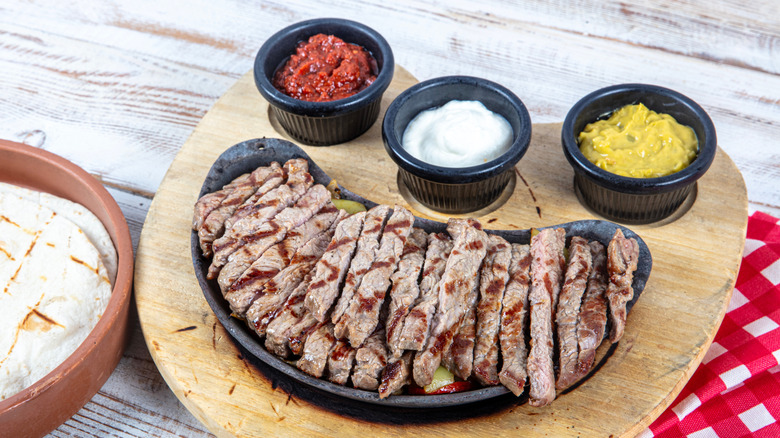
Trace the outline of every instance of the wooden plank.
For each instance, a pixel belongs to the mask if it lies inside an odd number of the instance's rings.
[[[633,227],[648,244],[655,260],[652,275],[642,296],[630,314],[624,338],[604,367],[590,380],[545,408],[534,408],[508,400],[439,412],[400,412],[311,396],[283,377],[252,365],[228,338],[200,294],[189,257],[190,218],[180,213],[191,209],[209,166],[226,147],[249,138],[280,135],[267,117],[267,104],[252,91],[253,83],[249,72],[208,112],[175,159],[150,208],[139,245],[136,266],[136,302],[147,345],[164,378],[184,405],[216,435],[229,436],[335,434],[452,435],[467,432],[485,437],[511,433],[593,436],[637,434],[673,400],[700,362],[725,312],[740,262],[747,217],[747,197],[740,173],[722,150],[699,185],[696,201],[684,216],[656,224]],[[491,228],[505,229],[541,226],[595,217],[577,201],[572,189],[572,174],[559,149],[560,124],[536,124],[530,150],[516,168],[527,184],[519,181],[508,202],[480,219]],[[305,147],[306,151],[329,174],[346,187],[377,202],[406,204],[395,184],[396,167],[382,149],[378,122],[365,134],[352,142],[328,148]],[[414,78],[400,68],[382,104],[414,82]],[[444,215],[415,213],[443,221]],[[183,333],[181,327],[196,327]]]

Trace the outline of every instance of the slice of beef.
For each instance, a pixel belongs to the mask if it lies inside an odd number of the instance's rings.
[[[330,202],[330,194],[324,186],[318,184],[311,187],[294,205],[281,211],[272,219],[266,222],[254,233],[246,237],[246,243],[233,253],[219,272],[218,283],[222,291],[226,289],[269,248],[283,239],[289,230],[302,224],[328,203]]]
[[[428,244],[420,284],[420,294],[404,321],[398,343],[400,349],[419,351],[423,349],[427,341],[431,325],[438,303],[438,292],[434,287],[441,277],[445,269],[447,260],[452,249],[452,240],[446,233],[433,233],[428,235]]]
[[[373,263],[386,217],[390,211],[390,207],[386,205],[378,205],[368,211],[358,240],[356,249],[344,282],[340,296],[331,314],[331,320],[335,325],[339,322],[349,306],[353,296],[357,290],[363,277]],[[344,333],[339,332],[338,327],[335,333],[338,339],[344,338]]]
[[[238,177],[226,185],[221,189],[214,192],[208,193],[199,198],[194,207],[193,222],[192,226],[193,230],[197,231],[202,227],[203,223],[208,215],[221,204],[222,201],[234,190],[236,186],[242,183],[248,179],[250,174],[246,173]]]
[[[313,179],[306,171],[306,167],[300,169],[292,161],[288,161],[283,167],[276,168],[269,177],[263,183],[254,194],[245,200],[225,222],[225,235],[235,235],[239,228],[232,230],[237,221],[245,217],[262,208],[266,207],[268,198],[264,198],[267,194],[283,185],[288,186],[294,193],[302,194],[307,188],[313,184]],[[289,171],[293,171],[293,179],[288,181]],[[295,185],[300,182],[304,183],[306,187],[300,188]],[[299,178],[300,174],[304,179]]]
[[[355,357],[355,362],[351,378],[354,387],[369,390],[377,390],[379,386],[381,374],[387,364],[388,356],[384,341],[385,337],[384,329],[380,326],[367,338],[364,344],[357,349]]]
[[[339,210],[330,202],[304,223],[290,230],[284,239],[267,250],[227,289],[224,295],[234,313],[243,316],[248,308],[262,291],[265,284],[280,271],[289,265],[295,253],[304,245],[317,235],[330,228],[339,215]]]
[[[596,350],[604,337],[607,320],[607,303],[604,295],[607,285],[606,250],[600,242],[592,241],[589,245],[592,258],[592,268],[578,318],[577,335],[579,349],[577,369],[577,381],[585,376],[591,369],[594,362]]]
[[[412,351],[407,351],[398,358],[392,358],[383,371],[380,379],[379,392],[380,398],[386,398],[400,390],[411,382]]]
[[[609,316],[611,324],[610,341],[614,343],[619,341],[624,332],[626,319],[626,303],[633,298],[633,291],[632,284],[634,272],[637,268],[639,253],[639,246],[635,239],[627,239],[619,228],[609,243],[607,253],[607,268],[609,275],[609,283],[605,295],[609,304]]]
[[[482,385],[489,386],[498,385],[499,335],[501,320],[502,301],[509,278],[509,267],[512,257],[512,249],[510,244],[500,236],[490,235],[487,253],[480,275],[479,301],[476,311],[476,343],[473,354],[474,372],[477,379]]]
[[[379,323],[379,312],[385,300],[386,294],[390,286],[390,277],[396,270],[414,221],[414,217],[411,212],[404,208],[396,205],[383,231],[379,248],[377,249],[375,259],[362,279],[360,284],[351,301],[347,311],[336,326],[336,333],[345,334],[353,347],[358,348],[372,334]]]
[[[560,390],[566,389],[578,379],[577,369],[578,349],[577,330],[578,316],[581,308],[582,298],[585,291],[592,267],[592,258],[590,248],[587,240],[578,236],[573,236],[570,241],[569,248],[569,261],[567,266],[556,312],[556,321],[558,337],[559,361],[559,369],[556,387]]]
[[[447,261],[445,270],[440,281],[435,286],[439,304],[433,322],[430,335],[424,350],[415,356],[413,366],[414,381],[421,387],[430,383],[436,370],[441,362],[442,355],[451,344],[467,312],[467,296],[476,287],[480,267],[486,253],[487,237],[478,221],[471,219],[449,219],[447,230],[454,239],[453,249]]]
[[[388,348],[393,358],[398,359],[402,355],[404,350],[400,345],[401,331],[406,317],[410,310],[412,305],[419,296],[419,286],[418,281],[425,258],[425,251],[427,244],[427,233],[422,229],[414,228],[410,234],[405,246],[399,262],[397,271],[391,276],[392,287],[389,294],[390,301],[389,308],[389,315],[385,324]]]
[[[526,338],[528,318],[528,295],[531,281],[530,276],[531,255],[529,245],[512,244],[512,257],[509,270],[509,278],[502,301],[501,324],[499,338],[503,363],[499,378],[500,382],[516,396],[520,396],[524,392],[524,388],[527,378],[527,355]]]
[[[479,294],[477,284],[466,297],[467,305],[466,313],[451,343],[442,356],[441,364],[455,375],[465,380],[471,376],[473,370],[474,358],[474,351],[476,332],[476,310]]]
[[[565,230],[561,228],[556,229],[548,228],[540,231],[531,241],[531,275],[532,281],[529,293],[530,315],[530,331],[531,339],[527,365],[530,383],[529,402],[532,406],[544,406],[553,401],[556,395],[553,362],[554,347],[553,332],[553,314],[562,282],[564,263]]]
[[[303,319],[307,312],[303,303],[306,294],[306,290],[311,280],[311,273],[307,273],[303,280],[293,291],[286,300],[277,316],[266,326],[265,335],[265,348],[270,352],[282,358],[289,358],[293,353],[289,347],[289,341],[291,328]],[[254,331],[254,326],[249,325]]]
[[[327,247],[335,230],[336,222],[329,229],[317,235],[301,247],[295,254],[289,265],[282,270],[264,285],[263,290],[257,296],[247,311],[246,316],[247,321],[251,323],[258,335],[264,336],[266,327],[283,309],[283,305],[292,292],[304,279],[307,273],[312,269]],[[342,219],[340,214],[336,221]],[[345,214],[342,209],[338,212]]]
[[[331,352],[328,358],[328,379],[332,382],[342,385],[346,385],[352,372],[356,351],[346,340],[338,340]]]
[[[322,376],[328,362],[328,358],[336,343],[336,339],[333,333],[333,326],[331,322],[320,326],[309,335],[304,345],[303,353],[300,358],[295,364],[300,370],[318,378]]]
[[[319,322],[307,311],[305,311],[304,315],[289,329],[287,343],[293,355],[301,355],[307,338],[314,330],[329,322]]]
[[[279,176],[283,173],[287,175],[287,183],[276,187],[268,191],[252,206],[252,210],[248,212],[244,209],[240,210],[245,212],[242,218],[227,219],[226,223],[233,221],[232,225],[227,228],[225,234],[213,243],[214,256],[208,274],[215,277],[233,253],[247,243],[251,236],[259,230],[270,220],[281,211],[291,206],[300,199],[311,186],[312,178],[307,171],[307,166],[300,166],[292,160],[286,163],[284,169],[279,169]],[[278,175],[276,181],[282,181]],[[271,179],[267,183],[272,183]],[[264,190],[264,187],[258,190]]]
[[[306,294],[305,305],[318,321],[325,321],[328,312],[338,296],[340,289],[356,247],[366,214],[366,212],[359,212],[343,220],[336,229],[334,236],[322,258],[317,263],[313,277]]]
[[[221,236],[224,230],[224,226],[225,220],[233,214],[237,208],[259,188],[268,176],[273,173],[274,167],[269,166],[267,167],[260,167],[253,171],[246,180],[236,185],[233,189],[222,201],[217,208],[213,209],[207,216],[198,230],[200,245],[204,255],[208,257],[212,254],[211,244],[217,238]]]

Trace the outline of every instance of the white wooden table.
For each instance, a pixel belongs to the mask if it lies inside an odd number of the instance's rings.
[[[626,82],[652,83],[672,88],[696,100],[709,112],[716,126],[720,145],[736,163],[746,182],[751,207],[780,217],[780,2],[774,0],[738,1],[653,0],[649,2],[531,1],[350,1],[148,0],[117,1],[0,0],[0,138],[23,142],[57,153],[82,166],[104,183],[124,211],[136,245],[150,201],[175,155],[209,107],[251,66],[256,51],[268,36],[291,23],[314,17],[337,16],[363,22],[381,32],[392,46],[397,62],[421,80],[443,75],[462,74],[484,77],[507,86],[525,102],[535,123],[561,122],[570,106],[586,93],[607,85]],[[211,436],[170,392],[146,349],[136,315],[132,315],[132,340],[120,364],[103,388],[82,410],[53,432],[51,436]]]

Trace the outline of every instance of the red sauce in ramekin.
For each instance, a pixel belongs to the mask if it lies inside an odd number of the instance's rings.
[[[296,52],[274,75],[273,85],[282,92],[296,99],[315,102],[326,102],[349,97],[366,88],[376,80],[377,63],[367,50],[360,46],[348,43],[333,35],[317,34],[298,44]]]

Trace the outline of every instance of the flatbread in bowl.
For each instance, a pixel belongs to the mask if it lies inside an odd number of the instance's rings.
[[[127,321],[133,269],[133,252],[127,224],[119,207],[99,181],[74,164],[54,154],[24,145],[0,140],[0,249],[0,384],[0,431],[11,436],[42,436],[54,429],[78,411],[103,385],[120,359],[127,340]],[[3,378],[15,383],[3,386]]]

